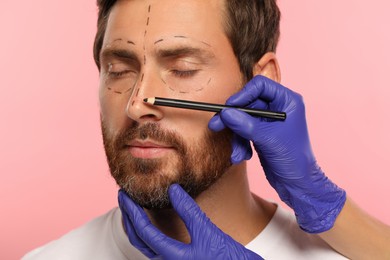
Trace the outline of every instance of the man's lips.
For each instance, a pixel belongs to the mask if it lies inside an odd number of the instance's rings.
[[[172,145],[164,144],[152,141],[141,141],[135,140],[130,142],[126,145],[126,146],[128,150],[133,157],[146,159],[159,158],[164,156],[168,153],[173,151],[175,149]]]

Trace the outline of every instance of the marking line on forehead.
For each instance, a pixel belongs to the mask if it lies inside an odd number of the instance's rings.
[[[212,46],[212,45],[204,41],[200,40],[196,40],[186,36],[178,35],[174,35],[176,36],[171,36],[163,38],[161,38],[155,41],[154,43],[155,45],[162,42],[168,40],[166,39],[171,37],[173,38],[186,39],[198,42],[211,48]]]
[[[156,44],[160,42],[164,41],[164,39],[160,39],[154,42],[154,44]]]
[[[146,47],[145,43],[146,39],[147,31],[149,24],[150,18],[150,14],[151,6],[149,3],[148,7],[148,11],[146,24],[144,34],[143,49],[144,53],[143,57],[144,56],[143,60],[144,60],[143,64],[146,65]]]
[[[105,45],[105,47],[110,46],[110,45],[115,43],[118,42],[122,42],[126,41],[121,38],[116,38],[118,39],[115,39]],[[126,40],[127,43],[132,45],[136,45],[135,42],[134,42],[130,40]]]
[[[207,49],[194,47],[178,46],[179,47],[175,47],[164,49],[166,48],[157,49],[155,53],[156,53],[157,57],[161,59],[168,59],[184,57],[192,57],[197,59],[197,61],[192,61],[195,63],[201,62],[204,63],[208,63],[213,59],[215,58],[215,54],[211,51]]]

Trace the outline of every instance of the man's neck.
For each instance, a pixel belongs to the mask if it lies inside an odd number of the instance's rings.
[[[197,203],[214,224],[237,241],[244,245],[248,243],[256,237],[266,226],[272,217],[276,209],[275,205],[261,199],[251,194],[249,187],[246,171],[246,163],[232,166],[218,181],[196,198]],[[186,227],[174,210],[157,210],[147,212],[153,224],[157,226],[162,232],[171,237],[180,241],[188,243],[190,240]]]

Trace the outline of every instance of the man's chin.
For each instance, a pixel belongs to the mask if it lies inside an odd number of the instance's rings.
[[[149,209],[165,209],[171,207],[168,192],[170,185],[174,183],[180,183],[180,177],[174,175],[174,171],[163,171],[156,165],[150,166],[154,164],[137,164],[137,168],[133,165],[131,172],[124,172],[119,176],[115,176],[118,185],[138,204],[142,207]]]
[[[147,209],[154,210],[164,209],[168,209],[172,207],[169,199],[168,192],[168,188],[170,185],[167,187],[158,187],[154,188],[148,187],[147,191],[138,187],[135,189],[128,189],[128,187],[122,187],[127,193],[133,200],[135,202],[142,207]]]

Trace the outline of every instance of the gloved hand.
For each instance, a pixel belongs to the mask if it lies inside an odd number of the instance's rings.
[[[120,191],[118,195],[118,199],[127,235],[131,244],[137,248],[146,256],[155,259],[159,258],[177,260],[183,259],[187,260],[210,259],[214,260],[221,259],[264,259],[259,256],[231,238],[211,222],[191,197],[177,184],[173,184],[169,189],[169,197],[172,205],[184,222],[189,232],[191,239],[190,244],[186,244],[173,239],[165,235],[151,223],[143,209],[129,198],[125,192]]]
[[[333,225],[346,200],[346,193],[328,179],[317,164],[315,157],[312,151],[306,123],[304,103],[300,95],[263,76],[256,76],[245,85],[243,89],[228,99],[226,104],[231,106],[255,108],[286,112],[287,116],[286,121],[278,121],[254,117],[235,109],[225,109],[211,119],[209,123],[209,129],[219,131],[226,127],[230,128],[235,134],[233,142],[232,162],[236,163],[250,158],[252,153],[249,141],[252,141],[268,180],[271,185],[277,192],[281,199],[294,210],[298,223],[303,230],[310,233],[319,233],[330,229]]]

